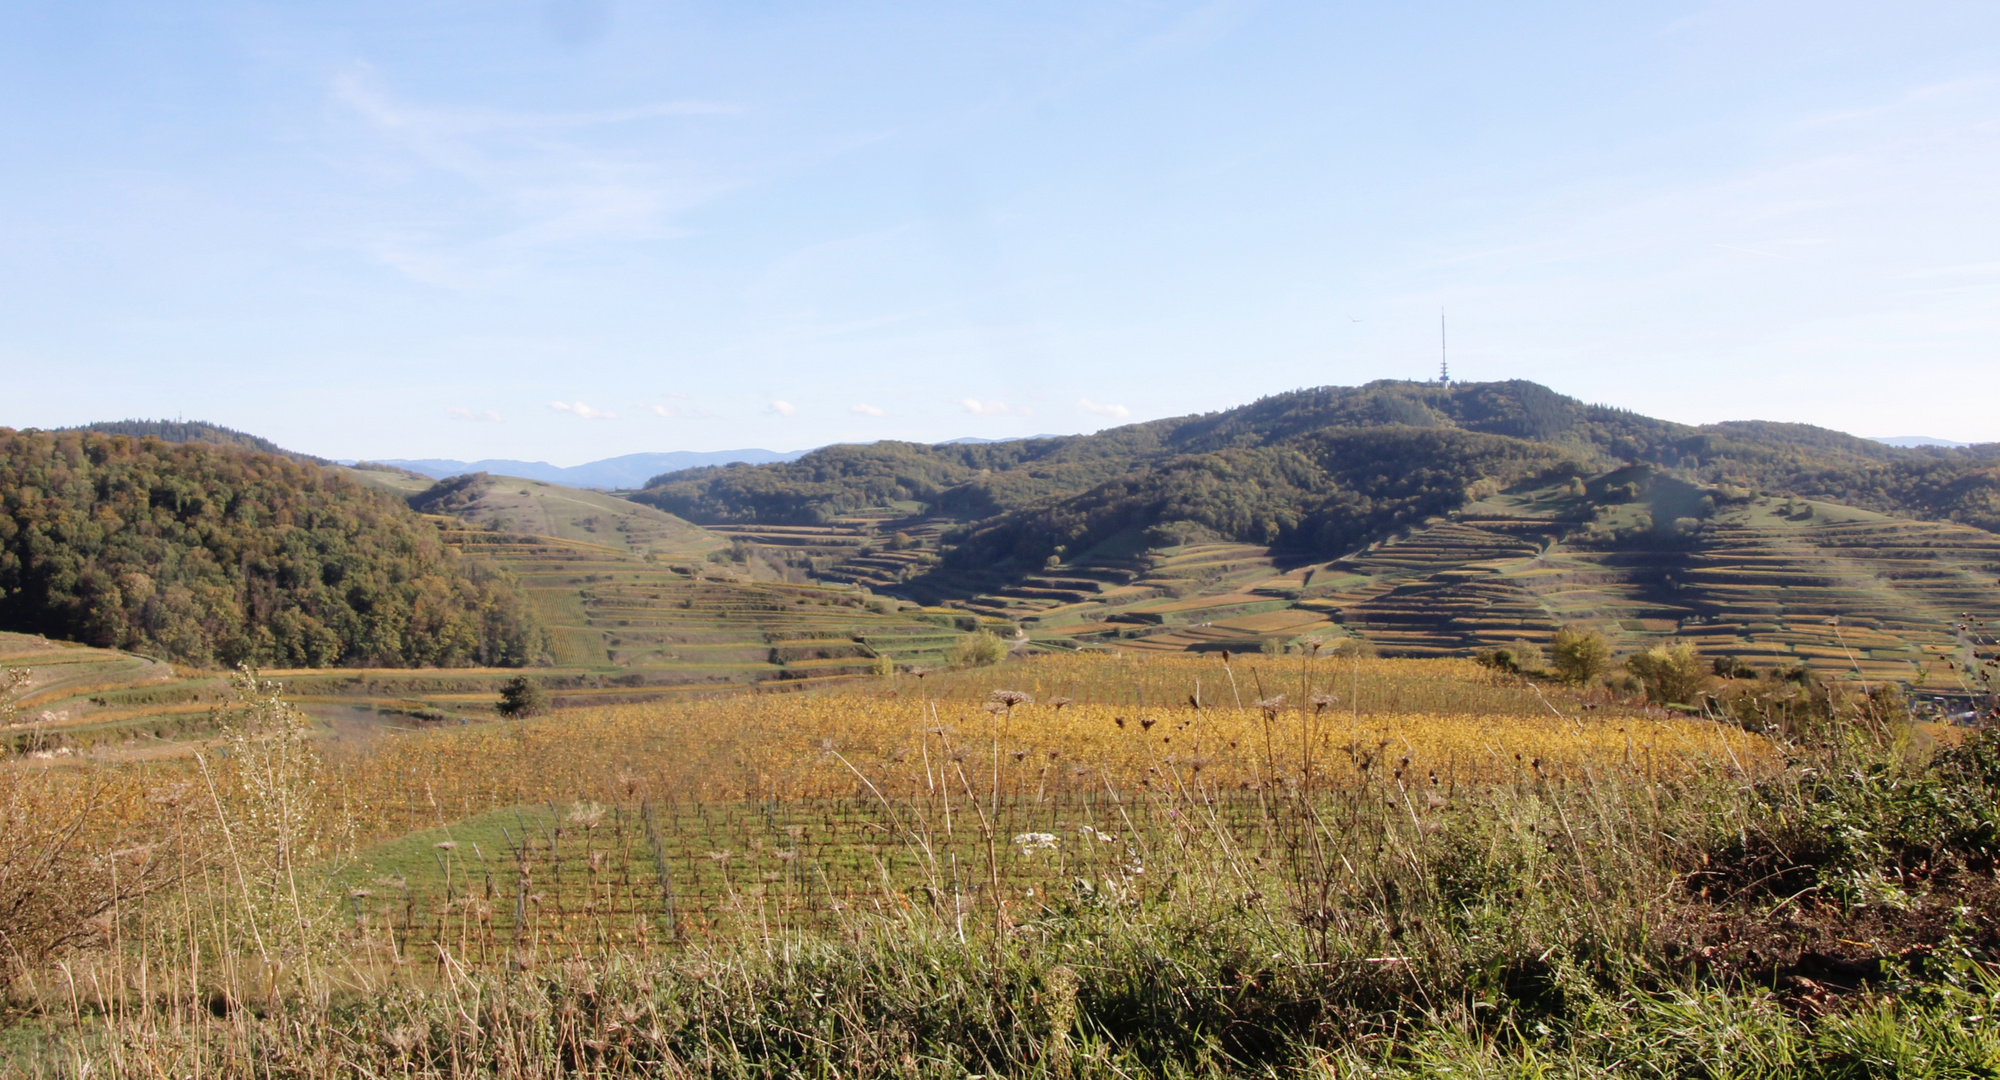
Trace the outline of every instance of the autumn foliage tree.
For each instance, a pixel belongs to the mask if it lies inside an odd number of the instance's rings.
[[[397,500],[307,462],[239,448],[85,432],[0,431],[0,627],[152,654],[202,666],[442,666],[526,664],[541,652],[541,638],[516,587],[497,571],[457,557],[433,528]]]

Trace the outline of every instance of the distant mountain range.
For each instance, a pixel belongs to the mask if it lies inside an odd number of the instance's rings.
[[[1928,436],[1914,435],[1915,436],[1873,437],[1871,441],[1894,447],[1907,449],[1924,447],[1965,448],[1972,444]]]
[[[438,479],[479,472],[518,477],[581,488],[622,489],[642,487],[652,477],[685,469],[711,465],[780,463],[794,461],[809,451],[779,452],[755,448],[708,452],[682,451],[623,455],[569,467],[559,467],[546,462],[532,462],[508,459],[487,459],[469,462],[449,459],[374,459]]]
[[[570,467],[508,459],[465,461],[450,459],[370,459],[379,463],[392,465],[438,479],[478,472],[526,478],[573,487],[615,490],[644,488],[650,480],[665,474],[698,467],[743,464],[754,465],[792,462],[812,451],[776,452],[752,447],[748,449],[705,452],[682,451],[623,455]],[[1023,441],[1021,437],[997,439],[966,437],[935,445],[989,444]],[[1026,438],[1044,439],[1058,436],[1043,435]],[[343,460],[339,463],[351,465],[356,462]]]
[[[1045,433],[1039,435],[1020,437],[1006,437],[993,439],[976,437],[963,437],[944,441],[933,445],[945,446],[958,445],[982,445],[1033,440],[1059,438],[1063,436]]]

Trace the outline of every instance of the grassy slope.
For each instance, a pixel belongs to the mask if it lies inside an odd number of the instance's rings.
[[[473,525],[510,533],[523,533],[609,547],[628,553],[674,559],[696,559],[727,544],[724,540],[673,515],[608,494],[516,477],[492,476],[480,483],[469,504],[452,510],[452,516]]]
[[[522,580],[552,636],[553,658],[559,666],[592,669],[596,685],[559,687],[567,698],[600,698],[665,686],[714,687],[777,679],[793,682],[859,675],[882,653],[902,663],[936,663],[959,635],[950,613],[897,608],[892,602],[867,606],[868,594],[848,585],[754,580],[731,564],[669,562],[658,557],[641,558],[611,546],[524,535],[462,530],[451,537],[466,553],[496,561]]]
[[[0,740],[14,750],[33,751],[137,740],[145,744],[208,727],[208,712],[228,695],[227,680],[211,673],[182,674],[163,662],[116,650],[100,649],[18,633],[0,633],[0,669],[29,671],[32,677],[10,701],[18,711],[12,725],[0,730]]]
[[[360,469],[342,465],[330,465],[329,469],[362,483],[405,497],[422,492],[435,482],[429,478],[403,471]]]

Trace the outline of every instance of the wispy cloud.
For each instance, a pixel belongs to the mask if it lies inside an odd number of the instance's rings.
[[[498,412],[490,410],[478,410],[456,407],[447,408],[447,412],[452,420],[471,422],[501,422],[503,418]]]
[[[564,402],[559,400],[548,403],[550,409],[575,415],[586,420],[609,420],[617,418],[617,413],[593,408],[580,401],[574,402]]]
[[[1803,122],[1807,126],[1823,126],[1840,124],[1887,115],[1917,104],[1940,98],[1948,98],[1985,88],[1990,81],[1982,78],[1967,78],[1921,86],[1907,91],[1891,99],[1871,106],[1831,110],[1810,116]]]
[[[778,415],[786,417],[794,416],[798,411],[797,407],[785,400],[774,400],[769,407],[769,411]]]
[[[862,403],[857,403],[850,406],[850,412],[856,415],[875,417],[883,417],[887,415],[885,410],[874,405]]]
[[[983,416],[1033,416],[1032,408],[1024,406],[1011,406],[1001,401],[981,401],[977,399],[966,398],[961,403],[966,412]]]
[[[1126,406],[1114,404],[1100,405],[1085,399],[1079,402],[1080,407],[1085,411],[1095,415],[1119,419],[1128,419],[1132,412]]]
[[[670,218],[732,186],[714,178],[698,177],[660,157],[603,149],[607,141],[590,137],[599,128],[667,118],[742,112],[728,103],[690,101],[651,103],[616,109],[559,114],[431,107],[399,101],[370,64],[351,65],[333,80],[329,96],[342,115],[360,120],[367,135],[393,151],[385,161],[376,146],[363,151],[375,168],[407,172],[409,163],[468,184],[485,197],[458,198],[418,229],[391,229],[365,245],[377,258],[416,281],[456,288],[477,288],[516,272],[541,250],[586,243],[651,240],[675,234]]]

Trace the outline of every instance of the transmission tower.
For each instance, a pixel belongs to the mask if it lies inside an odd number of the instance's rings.
[[[1446,385],[1450,382],[1445,322],[1445,314],[1441,309],[1440,316],[1440,340],[1441,362],[1439,382]]]

